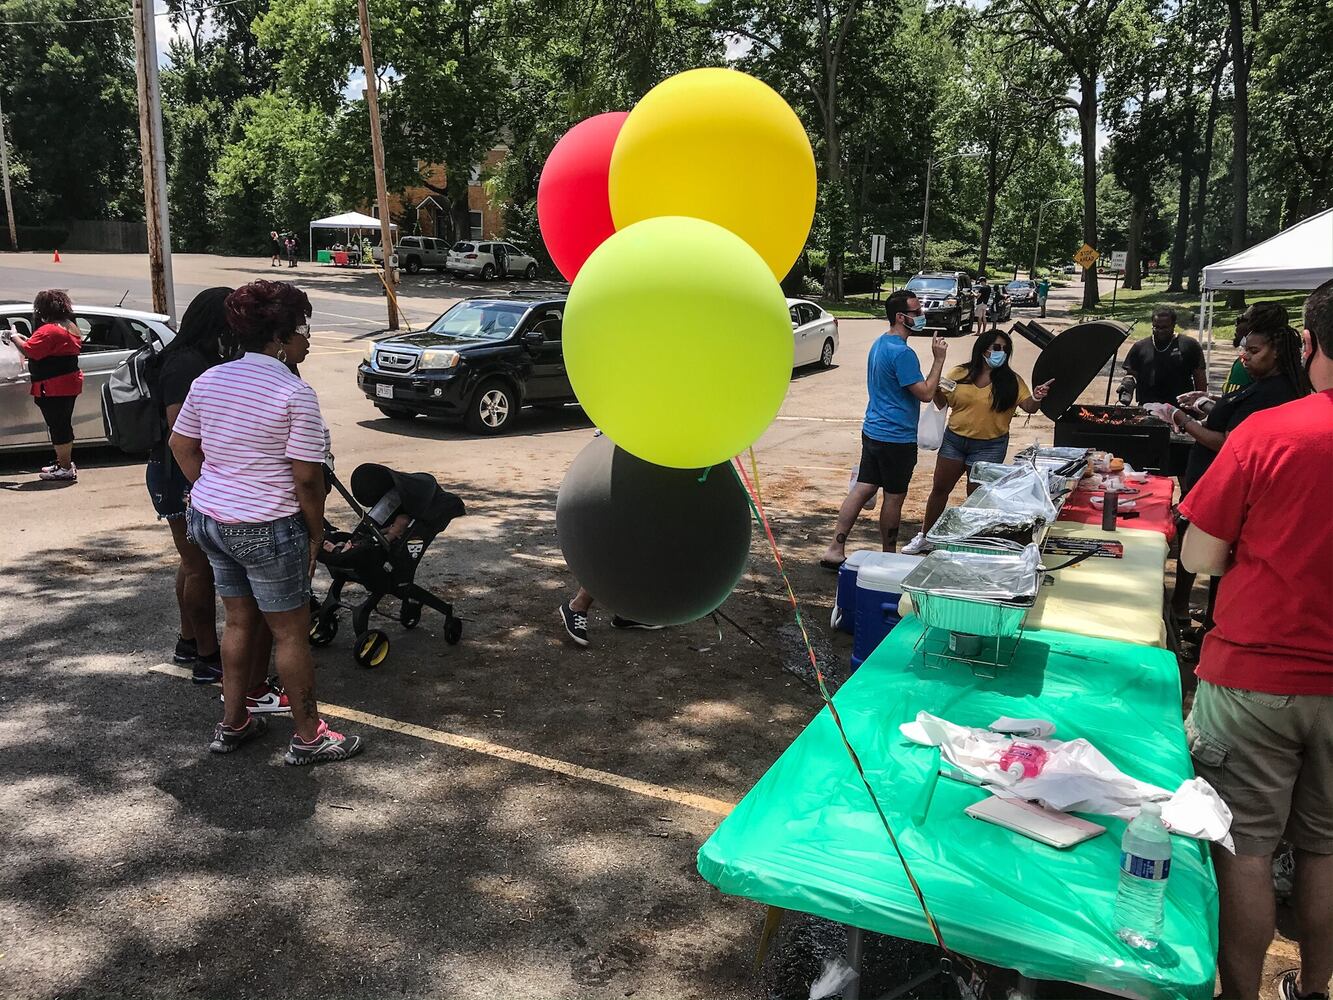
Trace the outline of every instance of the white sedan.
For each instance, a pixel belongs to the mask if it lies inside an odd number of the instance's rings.
[[[136,350],[150,343],[161,349],[175,337],[168,316],[114,307],[83,306],[75,302],[75,321],[84,338],[78,364],[84,375],[84,385],[75,407],[73,423],[77,443],[95,443],[107,440],[101,410],[102,388],[112,372]],[[32,401],[30,390],[31,384],[25,364],[23,372],[16,378],[0,379],[0,451],[19,451],[49,447],[49,437],[41,414]],[[0,326],[28,336],[34,332],[31,303],[0,304]]]
[[[816,304],[804,299],[787,298],[792,323],[794,340],[794,368],[816,363],[825,368],[832,367],[839,340],[837,319]]]

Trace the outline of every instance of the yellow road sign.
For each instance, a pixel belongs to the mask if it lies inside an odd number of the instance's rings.
[[[1089,244],[1085,243],[1073,256],[1073,260],[1082,268],[1085,270],[1093,266],[1100,257],[1099,252]]]

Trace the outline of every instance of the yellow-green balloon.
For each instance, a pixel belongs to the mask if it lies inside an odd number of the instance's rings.
[[[789,385],[793,358],[793,334],[785,298],[768,265],[744,240],[722,227],[696,218],[658,217],[633,224],[607,239],[586,261],[569,294],[563,326],[564,359],[575,393],[591,420],[623,449],[650,463],[677,468],[704,468],[730,459],[755,441],[776,415]]]

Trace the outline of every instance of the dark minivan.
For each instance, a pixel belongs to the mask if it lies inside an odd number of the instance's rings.
[[[461,417],[469,432],[495,435],[509,428],[522,405],[557,406],[576,401],[564,364],[561,339],[565,300],[564,296],[532,298],[472,298],[459,301],[422,332],[392,336],[372,343],[357,370],[357,385],[384,415],[397,419],[411,419],[419,414],[450,418]]]

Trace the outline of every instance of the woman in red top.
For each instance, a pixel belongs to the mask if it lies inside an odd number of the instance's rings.
[[[72,460],[73,434],[72,419],[75,403],[83,388],[83,374],[77,365],[83,341],[74,320],[73,308],[69,296],[61,290],[43,290],[36,295],[33,306],[35,332],[29,338],[15,332],[10,339],[28,360],[32,395],[46,423],[56,455],[56,463],[41,470],[40,479],[77,482],[77,470]]]

